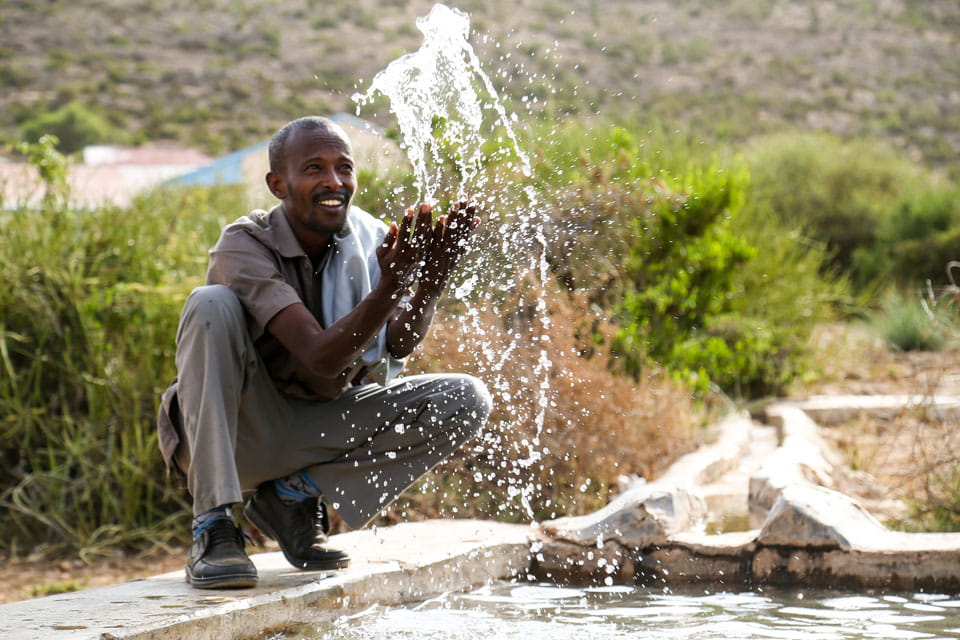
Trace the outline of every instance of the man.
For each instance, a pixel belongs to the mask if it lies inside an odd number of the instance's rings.
[[[357,185],[350,141],[340,127],[325,118],[305,117],[286,124],[270,140],[267,185],[281,203],[270,212],[256,211],[226,227],[211,253],[206,286],[193,290],[184,307],[177,336],[177,381],[165,392],[159,418],[160,445],[168,465],[184,472],[193,501],[194,537],[186,567],[187,579],[198,588],[248,587],[257,584],[256,568],[244,552],[242,534],[231,518],[231,506],[242,501],[242,491],[256,490],[244,513],[259,530],[277,541],[288,562],[301,569],[335,569],[348,565],[346,553],[323,546],[328,528],[327,501],[351,527],[360,528],[419,477],[452,452],[481,427],[490,411],[491,399],[482,381],[458,373],[395,378],[404,361],[428,331],[437,302],[478,221],[474,207],[461,200],[435,222],[429,204],[406,212],[399,224],[386,225],[350,204]]]

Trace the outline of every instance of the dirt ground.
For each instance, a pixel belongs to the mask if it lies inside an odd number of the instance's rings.
[[[949,484],[960,461],[960,430],[955,419],[942,419],[923,400],[883,421],[862,416],[847,423],[823,428],[823,434],[844,456],[852,469],[865,472],[873,477],[872,497],[899,502],[901,507],[921,503],[937,506],[939,500],[952,506],[957,501]],[[896,352],[887,348],[865,327],[857,325],[823,327],[816,337],[822,368],[821,377],[809,386],[798,385],[790,394],[799,397],[817,394],[912,394],[922,398],[938,395],[960,396],[960,345],[953,343],[936,352]],[[923,520],[929,516],[921,513],[920,517],[887,524],[911,529],[931,525]],[[874,514],[883,519],[896,511],[895,505],[892,511]]]
[[[802,397],[817,394],[921,394],[944,393],[960,395],[960,346],[953,345],[937,352],[898,353],[885,348],[866,328],[856,325],[836,325],[822,328],[815,337],[815,344],[822,355],[818,379],[804,384],[799,384],[790,390],[789,396]],[[846,457],[853,467],[875,476],[880,493],[893,500],[930,498],[932,472],[943,465],[956,463],[954,452],[960,451],[960,434],[955,426],[933,419],[921,409],[906,411],[888,420],[876,421],[861,419],[825,430],[826,435]],[[87,564],[77,559],[51,562],[39,559],[11,560],[0,556],[0,603],[99,586],[182,569],[187,549],[174,549],[142,556],[117,556]]]

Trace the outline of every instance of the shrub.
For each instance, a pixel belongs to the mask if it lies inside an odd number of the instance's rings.
[[[960,259],[960,189],[950,184],[941,184],[930,181],[917,181],[880,223],[875,246],[859,248],[854,254],[855,269],[862,281],[880,281],[896,285],[900,288],[914,287],[928,280],[935,285],[944,285],[948,283],[945,267],[952,260]]]
[[[858,250],[872,251],[877,241],[877,231],[881,222],[888,217],[891,205],[900,198],[911,178],[918,175],[918,168],[878,143],[864,140],[846,142],[825,134],[786,134],[763,139],[748,152],[747,160],[752,178],[746,197],[752,210],[772,212],[787,227],[802,227],[809,237],[825,244],[831,256],[830,265],[852,275],[857,284],[866,286],[866,275],[856,273],[853,255]]]
[[[79,552],[84,557],[118,547],[144,548],[182,538],[189,529],[184,495],[167,480],[157,451],[155,421],[158,395],[173,376],[174,338],[179,310],[192,285],[202,282],[206,249],[212,244],[222,223],[218,211],[238,211],[241,191],[221,190],[158,193],[141,198],[127,211],[107,206],[85,212],[72,211],[63,201],[47,202],[39,209],[17,209],[0,212],[0,266],[6,275],[0,288],[0,411],[3,418],[2,453],[4,464],[0,470],[0,546],[8,552],[39,550]]]
[[[541,142],[536,151],[538,177],[546,192],[554,194],[548,208],[552,232],[547,254],[553,270],[568,289],[584,291],[590,302],[616,321],[615,367],[634,373],[655,361],[704,391],[713,383],[738,396],[775,392],[806,371],[804,340],[816,323],[830,318],[832,305],[847,299],[847,285],[824,268],[826,254],[821,244],[812,243],[795,227],[745,201],[752,179],[737,161],[722,161],[709,155],[697,140],[653,126],[644,137],[624,127],[591,127],[566,122],[551,132],[549,145]]]
[[[893,295],[888,300],[883,309],[874,320],[878,330],[888,345],[903,351],[921,350],[926,351],[937,351],[943,347],[948,337],[944,324],[936,318],[932,317],[921,305],[918,298],[905,299],[898,295]]]
[[[625,257],[626,275],[630,282],[618,310],[623,320],[617,334],[616,348],[623,354],[623,364],[635,375],[643,362],[637,355],[647,355],[685,377],[695,380],[703,391],[710,378],[722,385],[729,373],[739,377],[749,375],[746,370],[736,370],[746,363],[733,359],[733,349],[745,347],[737,333],[722,330],[716,321],[729,307],[729,298],[733,290],[732,274],[754,255],[755,249],[729,231],[729,219],[735,212],[742,189],[737,177],[712,167],[703,171],[692,170],[679,185],[669,179],[662,181],[647,214],[634,220],[633,229],[636,239]]]
[[[105,143],[123,143],[127,138],[125,132],[117,129],[106,120],[81,102],[72,101],[56,111],[39,115],[25,122],[20,128],[21,138],[27,142],[36,142],[45,134],[54,134],[59,140],[58,149],[63,153],[69,154],[82,149],[87,145]]]
[[[538,408],[536,385],[523,381],[536,380],[542,352],[534,326],[525,324],[515,313],[504,318],[502,309],[521,310],[525,303],[519,298],[507,301],[499,308],[478,309],[483,332],[463,331],[463,310],[449,300],[440,313],[423,349],[414,356],[410,371],[450,370],[471,373],[487,380],[494,397],[494,410],[481,436],[434,470],[388,510],[382,521],[393,522],[416,515],[494,518],[510,521],[544,520],[562,516],[589,513],[606,505],[622,474],[655,478],[676,458],[698,446],[701,416],[684,386],[670,381],[664,371],[650,366],[637,381],[613,374],[607,366],[610,341],[592,342],[589,335],[577,336],[576,328],[592,324],[585,299],[549,284],[546,293],[551,367],[549,377],[548,401],[541,422],[527,411]],[[502,375],[496,375],[484,354],[511,354]],[[612,335],[612,327],[597,319],[601,335]]]

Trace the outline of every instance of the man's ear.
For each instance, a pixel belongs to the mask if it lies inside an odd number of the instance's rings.
[[[284,200],[287,198],[288,194],[285,182],[279,174],[271,171],[266,174],[265,178],[267,186],[273,195],[280,200]]]

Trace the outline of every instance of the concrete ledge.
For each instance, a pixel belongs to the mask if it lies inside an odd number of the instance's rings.
[[[919,410],[930,411],[933,416],[943,420],[955,420],[960,418],[960,397],[951,395],[918,395],[855,395],[813,396],[805,400],[790,401],[778,403],[776,407],[789,406],[802,410],[820,425],[826,426],[851,421],[863,415],[886,420],[908,410]]]
[[[856,501],[827,487],[845,484],[849,471],[821,437],[819,427],[797,404],[779,404],[768,414],[779,427],[779,438],[772,438],[771,427],[753,424],[741,414],[719,422],[715,443],[681,459],[656,482],[635,481],[602,510],[592,514],[530,526],[463,520],[425,522],[335,536],[334,543],[351,554],[352,567],[339,572],[303,572],[290,568],[279,553],[254,555],[262,581],[256,589],[200,591],[188,586],[181,571],[108,587],[0,606],[0,638],[15,640],[96,638],[100,640],[230,639],[252,638],[302,622],[319,621],[377,604],[390,605],[423,600],[444,592],[466,590],[495,580],[526,576],[565,582],[650,583],[778,584],[872,588],[960,590],[960,534],[909,534],[887,530]],[[747,502],[749,511],[767,516],[760,528],[710,535],[703,494],[724,496],[723,505]],[[866,403],[845,407],[836,402],[837,413],[865,410]]]
[[[748,437],[744,440],[744,426],[735,419],[721,422],[718,443],[683,458],[661,478],[649,484],[637,484],[594,514],[541,524],[542,544],[538,546],[532,571],[538,578],[574,582],[612,582],[674,583],[695,582],[748,586],[757,584],[939,590],[960,590],[960,533],[928,534],[898,532],[887,529],[857,501],[831,488],[849,484],[849,470],[822,437],[818,425],[802,410],[791,404],[778,404],[769,415],[780,431],[777,442],[754,447],[736,466],[729,463],[752,437],[757,442],[768,440],[769,427],[747,425]],[[750,512],[766,517],[758,529],[708,535],[699,510],[691,508],[699,494],[717,487],[732,490],[741,485]],[[716,469],[729,470],[718,478]],[[712,485],[697,485],[705,479]]]
[[[486,583],[526,573],[531,563],[531,545],[536,533],[528,526],[466,520],[453,520],[403,524],[382,529],[353,532],[333,537],[331,542],[351,554],[351,567],[337,572],[306,572],[292,569],[278,552],[253,555],[261,579],[256,589],[232,590],[195,590],[186,583],[182,571],[74,593],[0,605],[0,636],[5,640],[135,639],[140,640],[211,640],[252,638],[300,621],[321,620],[376,604],[390,605],[426,599],[444,592],[470,589]]]
[[[717,481],[724,475],[736,469],[740,461],[750,448],[752,423],[747,413],[731,413],[712,428],[716,436],[716,441],[693,452],[680,457],[656,482],[658,485],[670,487],[700,487]]]

